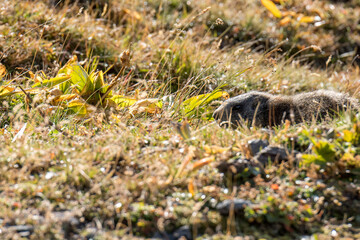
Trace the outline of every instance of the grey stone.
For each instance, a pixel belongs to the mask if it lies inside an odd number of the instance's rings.
[[[252,140],[248,141],[248,145],[252,155],[255,156],[259,151],[263,149],[269,145],[269,142],[267,140],[255,139],[256,140]]]
[[[235,214],[242,214],[245,208],[246,207],[252,204],[250,201],[242,199],[234,199],[232,200],[225,200],[219,203],[216,207],[217,211],[222,215],[229,215],[230,212],[232,208],[232,204],[233,206],[233,210]]]

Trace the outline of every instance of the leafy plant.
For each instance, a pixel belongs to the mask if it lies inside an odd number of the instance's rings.
[[[335,160],[335,155],[336,153],[334,144],[330,143],[327,141],[319,141],[315,143],[314,142],[313,150],[314,154],[304,154],[303,157],[303,162],[305,165],[309,165],[312,163],[318,164],[319,165],[324,166],[329,162],[334,162]]]

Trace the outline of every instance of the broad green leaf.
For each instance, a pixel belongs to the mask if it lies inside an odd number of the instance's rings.
[[[82,96],[85,93],[93,91],[94,89],[93,85],[89,77],[89,76],[80,64],[76,63],[76,64],[71,65],[71,74],[70,72],[71,80],[72,84],[76,85],[76,86]]]
[[[94,80],[94,84],[95,90],[100,90],[101,93],[105,93],[107,89],[107,87],[105,87],[104,79],[104,75],[102,71],[98,72],[93,78]]]
[[[275,17],[280,18],[282,17],[282,13],[280,11],[276,6],[271,0],[261,0],[261,2],[266,9],[272,13]]]
[[[303,159],[302,163],[307,166],[312,164],[313,163],[318,165],[322,165],[322,166],[326,164],[326,163],[325,159],[322,158],[316,155],[308,154],[303,154],[302,157]]]
[[[229,97],[229,94],[227,92],[221,91],[214,91],[214,92],[206,94],[202,94],[197,96],[192,97],[184,101],[181,105],[181,110],[184,111],[185,114],[188,115],[193,111],[202,106],[204,106],[211,102],[212,101],[218,99],[222,97],[227,98]]]
[[[62,92],[66,94],[70,88],[71,87],[71,83],[70,81],[66,81],[62,83],[59,85],[59,88]]]
[[[128,107],[136,103],[137,100],[133,98],[127,97],[120,95],[115,95],[110,99],[113,101],[120,107],[123,108]]]
[[[323,166],[325,166],[327,162],[333,162],[335,159],[336,152],[334,148],[334,145],[328,142],[324,141],[318,141],[320,142],[316,142],[313,148],[313,150],[314,154],[306,154],[302,155],[304,165],[309,165],[312,163],[317,164]]]
[[[60,75],[62,76],[57,76],[57,77],[46,80],[44,80],[41,82],[36,83],[32,86],[33,88],[38,87],[48,87],[50,88],[62,83],[63,83],[69,80],[70,78],[70,76],[64,75]]]
[[[324,161],[330,162],[335,160],[335,154],[336,152],[334,148],[334,145],[326,141],[320,141],[316,143],[314,147],[314,152],[315,152],[324,159],[326,160]]]

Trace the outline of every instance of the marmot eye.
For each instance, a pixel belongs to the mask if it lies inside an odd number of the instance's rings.
[[[238,110],[242,109],[242,106],[240,105],[235,105],[233,108],[233,110]]]

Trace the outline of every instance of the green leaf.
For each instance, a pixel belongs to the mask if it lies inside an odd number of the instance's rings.
[[[104,79],[104,75],[102,71],[99,72],[93,77],[94,81],[94,86],[95,90],[99,90],[101,93],[105,93],[107,89],[107,87],[105,87]]]
[[[303,154],[302,156],[303,160],[302,163],[307,166],[311,165],[312,163],[323,166],[323,165],[327,164],[326,163],[325,159],[321,158],[320,159],[317,155],[307,154]]]
[[[71,85],[71,82],[70,81],[66,81],[64,82],[59,85],[59,89],[65,94],[67,94],[69,89],[70,89]]]
[[[76,63],[76,64],[71,65],[71,74],[70,72],[71,80],[72,84],[76,85],[76,87],[79,91],[82,96],[85,93],[94,91],[94,87],[89,77],[89,76],[82,66],[80,64]]]
[[[313,163],[318,165],[325,166],[327,162],[331,162],[335,161],[336,152],[333,144],[330,143],[325,141],[320,141],[314,144],[313,150],[314,154],[306,154],[302,155],[303,160],[303,164],[308,165],[312,164]]]
[[[330,161],[334,161],[335,159],[335,154],[336,152],[334,148],[333,144],[330,143],[325,141],[320,141],[316,143],[314,147],[314,152],[326,161],[328,162]]]
[[[122,108],[128,107],[131,106],[137,102],[137,100],[133,98],[127,97],[120,95],[115,95],[110,99],[113,101],[119,106]]]
[[[228,97],[228,93],[226,92],[217,90],[207,94],[203,94],[196,96],[190,98],[184,101],[181,105],[181,109],[186,116],[190,117],[194,114],[195,110],[199,110],[200,112],[204,112],[204,109],[199,109],[200,107],[204,107],[211,102],[222,97]]]
[[[50,88],[65,82],[69,80],[70,78],[70,76],[64,75],[59,75],[61,76],[57,76],[57,77],[42,81],[42,82],[37,83],[32,86],[33,88],[36,87],[48,87]]]

